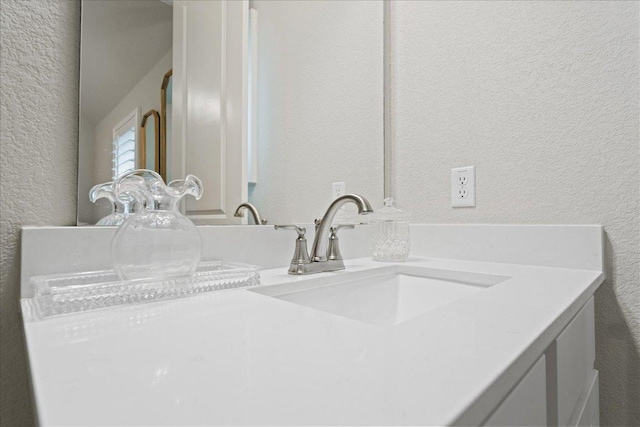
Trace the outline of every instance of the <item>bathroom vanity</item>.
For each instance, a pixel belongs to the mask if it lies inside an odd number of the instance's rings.
[[[29,298],[33,296],[29,278],[36,275],[109,268],[108,247],[113,228],[27,228],[23,231],[22,278],[23,314],[38,420],[44,425],[598,425],[598,374],[594,367],[594,291],[604,281],[601,226],[411,225],[411,259],[405,263],[379,263],[368,259],[368,226],[360,226],[344,235],[341,243],[346,267],[343,271],[297,276],[286,274],[294,243],[291,235],[265,227],[199,227],[205,244],[204,259],[220,258],[262,265],[261,286],[221,291],[186,298],[37,319],[30,312]]]

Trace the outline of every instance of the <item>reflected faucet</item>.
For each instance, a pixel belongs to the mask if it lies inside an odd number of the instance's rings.
[[[339,250],[337,233],[340,228],[353,228],[353,226],[333,226],[332,224],[337,213],[342,206],[347,203],[354,203],[357,207],[360,215],[374,212],[367,199],[357,194],[347,194],[334,200],[327,210],[323,218],[316,220],[316,232],[311,254],[307,256],[305,229],[291,225],[276,225],[275,229],[293,229],[299,234],[296,243],[296,249],[289,270],[289,274],[301,275],[340,270],[345,268],[343,260]]]
[[[234,214],[234,217],[244,217],[244,210],[249,210],[253,217],[255,225],[263,225],[267,224],[267,220],[262,218],[257,208],[253,204],[246,202],[239,205]]]

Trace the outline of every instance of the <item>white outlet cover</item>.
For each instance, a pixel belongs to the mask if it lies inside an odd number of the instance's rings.
[[[451,169],[451,207],[476,207],[475,182],[475,166],[470,166]]]
[[[332,185],[332,200],[334,200],[343,195],[345,195],[346,189],[346,187],[345,182],[334,182]]]

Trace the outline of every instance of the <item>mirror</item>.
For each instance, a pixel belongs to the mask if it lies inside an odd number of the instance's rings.
[[[145,119],[146,132],[142,132],[143,119],[148,111],[160,111],[160,89],[163,76],[172,66],[173,10],[170,4],[155,0],[120,1],[82,1],[79,149],[78,184],[78,225],[93,224],[111,212],[111,206],[104,198],[93,204],[89,201],[88,192],[93,185],[114,180],[116,173],[141,164],[141,140],[146,139],[145,148],[159,136],[159,118],[155,116]],[[119,152],[118,146],[125,139],[133,144],[132,151]],[[133,162],[124,164],[124,160],[131,155]],[[145,150],[155,156],[157,148],[153,147],[153,151]],[[117,138],[124,134],[128,138]]]
[[[375,207],[382,205],[384,186],[383,85],[383,2],[314,0],[297,2],[261,0],[241,2],[246,6],[247,49],[233,48],[234,43],[226,43],[227,55],[246,55],[247,71],[246,150],[245,196],[271,224],[296,222],[307,223],[322,215],[332,199],[334,183],[344,183],[345,191],[365,195]],[[78,225],[94,224],[111,210],[108,203],[94,205],[87,198],[92,185],[113,180],[120,171],[115,152],[121,126],[136,124],[135,141],[135,164],[158,171],[166,180],[176,179],[177,165],[186,165],[186,173],[192,173],[180,152],[198,156],[181,145],[191,139],[174,128],[195,112],[204,117],[197,103],[182,109],[175,95],[185,91],[183,76],[176,81],[174,23],[177,10],[191,3],[200,7],[203,3],[173,0],[83,0],[82,7],[80,130],[78,180]],[[204,194],[225,195],[218,187],[224,179],[224,173],[212,173],[212,178],[204,182]],[[225,168],[223,156],[217,163],[197,158],[199,167]],[[232,109],[225,112],[227,119],[238,120],[241,113]],[[197,44],[202,41],[191,35],[185,44]],[[211,110],[211,104],[203,100],[202,108]],[[217,2],[223,11],[231,5]],[[237,206],[226,206],[232,214]]]

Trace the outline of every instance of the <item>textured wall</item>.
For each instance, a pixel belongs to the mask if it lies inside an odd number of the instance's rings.
[[[597,367],[601,373],[601,412],[604,425],[640,425],[640,215],[639,71],[638,2],[549,2],[392,2],[393,142],[394,193],[401,207],[413,212],[415,221],[453,223],[602,223],[607,234],[607,280],[596,295]],[[477,208],[450,208],[450,167],[477,166]]]
[[[258,10],[258,183],[249,192],[250,200],[271,223],[309,222],[322,215],[331,201],[332,182],[346,182],[346,191],[365,195],[374,205],[381,205],[383,197],[383,8],[382,2],[360,2],[262,1],[251,2]]]
[[[19,304],[19,229],[21,225],[74,225],[76,216],[78,116],[78,87],[80,12],[79,3],[74,1],[27,1],[1,0],[0,5],[1,56],[0,77],[1,108],[0,195],[0,266],[1,272],[0,295],[0,423],[4,426],[24,426],[32,424],[30,389]]]

